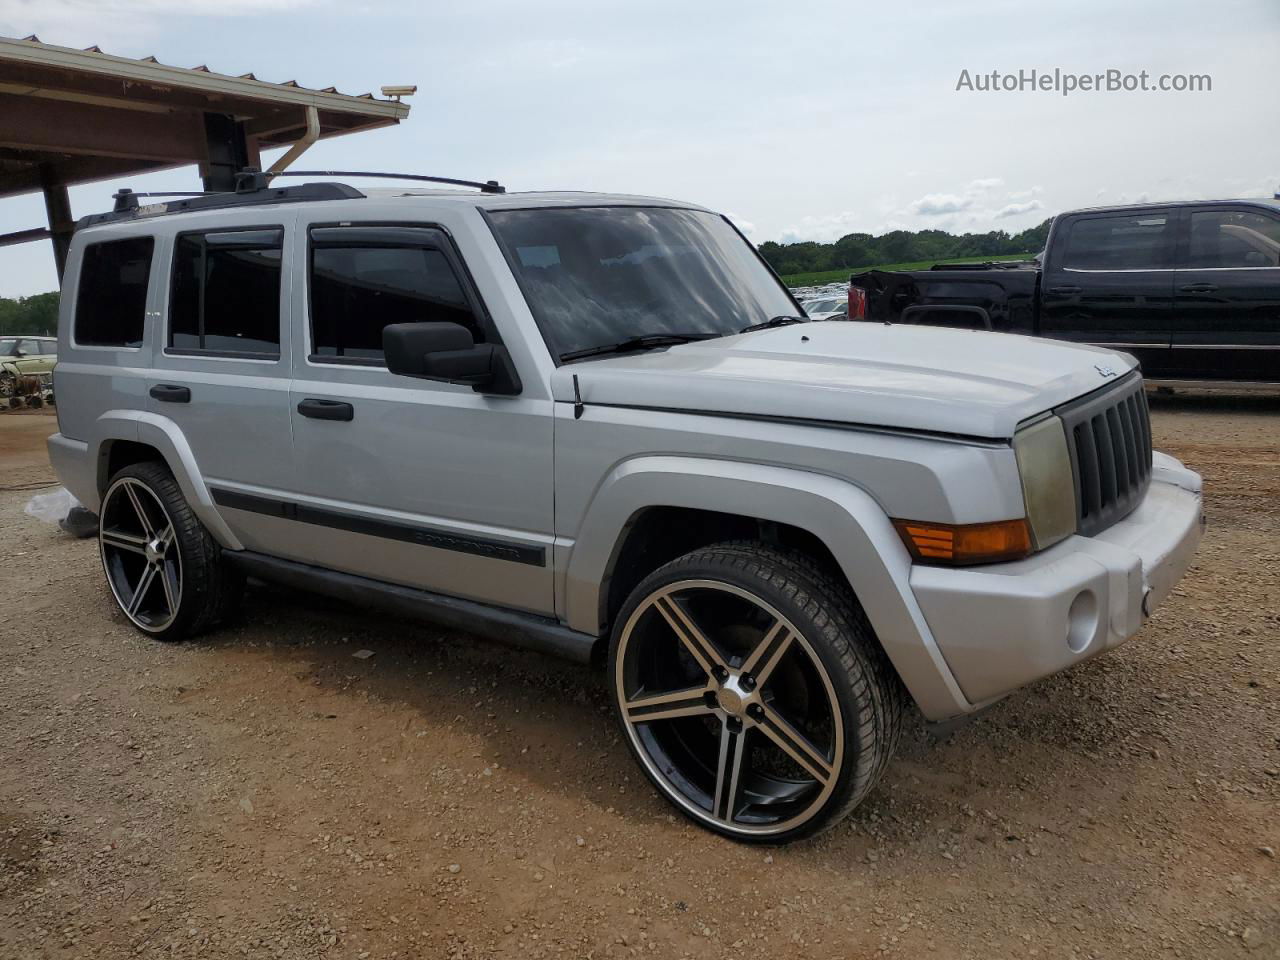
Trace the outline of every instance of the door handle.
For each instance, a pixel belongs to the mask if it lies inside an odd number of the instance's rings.
[[[152,398],[162,402],[190,403],[191,398],[191,392],[189,388],[183,386],[167,384],[158,384],[150,387],[149,394]]]
[[[1050,287],[1048,293],[1056,295],[1073,295],[1081,293],[1083,288],[1073,285],[1058,286]]]
[[[309,398],[298,402],[297,409],[302,416],[314,419],[345,422],[351,422],[354,417],[354,409],[351,403],[324,399]]]
[[[1216,292],[1219,287],[1215,284],[1202,282],[1200,283],[1192,283],[1179,287],[1179,292],[1186,293],[1209,293]]]

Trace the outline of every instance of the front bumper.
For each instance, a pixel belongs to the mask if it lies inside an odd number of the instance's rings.
[[[1026,560],[965,570],[915,565],[909,583],[942,655],[969,703],[977,707],[1028,683],[1081,662],[1132,637],[1185,572],[1198,545],[1203,527],[1200,477],[1172,457],[1155,452],[1151,488],[1133,513],[1093,538],[1072,537]]]

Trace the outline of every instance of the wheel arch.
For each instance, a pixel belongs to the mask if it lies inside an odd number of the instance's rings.
[[[883,509],[867,492],[844,479],[781,467],[699,458],[657,456],[633,459],[620,464],[601,485],[586,510],[566,565],[564,614],[571,628],[603,636],[627,591],[644,575],[642,558],[660,558],[654,567],[674,557],[665,555],[684,542],[694,550],[708,534],[727,533],[714,539],[732,539],[743,534],[814,550],[820,546],[819,561],[829,558],[859,601],[900,678],[927,717],[953,716],[972,711],[944,660],[909,586],[911,559]],[[664,525],[675,525],[669,542],[661,538]]]
[[[96,423],[95,464],[95,492],[99,501],[113,475],[120,469],[133,463],[156,460],[164,463],[174,477],[192,510],[221,547],[234,551],[243,548],[218,513],[190,446],[178,425],[167,418],[141,411],[111,411],[101,416]]]

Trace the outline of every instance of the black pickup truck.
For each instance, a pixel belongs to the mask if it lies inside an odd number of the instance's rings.
[[[1280,382],[1280,199],[1174,203],[1085,209],[1059,215],[1052,224],[1045,249],[1035,260],[982,264],[940,264],[926,271],[900,272],[871,271],[852,276],[849,319],[969,327],[1041,336],[1117,347],[1136,355],[1151,382],[1232,381],[1234,385]]]

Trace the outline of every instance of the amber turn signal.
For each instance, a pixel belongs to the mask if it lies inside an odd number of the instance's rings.
[[[897,520],[893,522],[914,560],[921,563],[948,565],[966,565],[1010,561],[1024,558],[1032,552],[1030,529],[1025,519],[965,525],[956,525]]]

